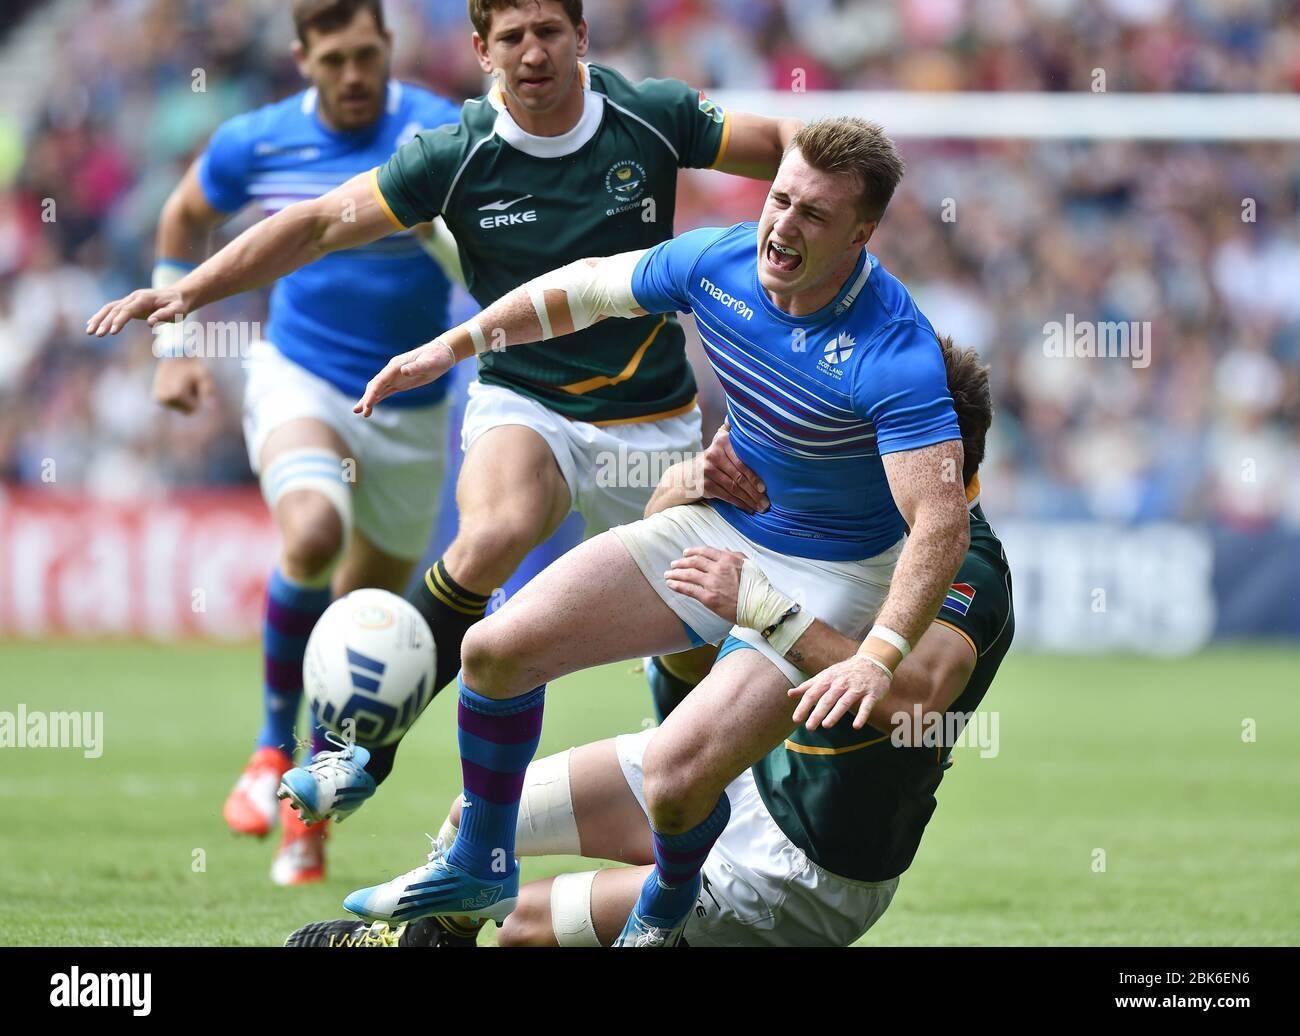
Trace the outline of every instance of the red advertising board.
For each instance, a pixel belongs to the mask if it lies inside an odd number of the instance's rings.
[[[122,636],[166,640],[189,636],[222,639],[254,637],[260,630],[265,584],[276,553],[276,530],[256,489],[199,492],[154,500],[106,501],[62,494],[52,487],[48,490],[0,490],[0,636],[34,638],[50,636],[105,637]]]

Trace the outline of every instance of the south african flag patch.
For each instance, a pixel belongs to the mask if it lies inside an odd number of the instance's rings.
[[[967,614],[976,593],[975,588],[969,584],[963,583],[954,583],[950,587],[942,607],[947,608],[963,616]]]
[[[725,119],[725,112],[723,108],[701,91],[699,94],[699,110],[717,124],[723,123]]]

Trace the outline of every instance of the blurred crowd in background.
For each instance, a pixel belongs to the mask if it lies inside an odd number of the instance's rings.
[[[907,142],[910,170],[871,249],[910,286],[938,329],[979,350],[992,366],[997,412],[984,481],[990,513],[1003,517],[1218,520],[1242,527],[1299,526],[1300,447],[1300,150],[1294,146]],[[168,193],[220,120],[302,88],[288,53],[292,32],[284,0],[87,0],[85,14],[60,41],[36,118],[22,127],[0,112],[0,483],[38,483],[55,457],[60,488],[120,497],[250,479],[239,429],[239,363],[220,363],[221,403],[190,419],[162,413],[151,403],[152,338],[141,324],[115,339],[93,340],[82,334],[85,320],[103,301],[148,283],[157,215]],[[1238,0],[588,0],[593,60],[611,63],[631,77],[681,77],[703,88],[790,88],[792,70],[802,69],[807,89],[1089,90],[1095,68],[1105,69],[1107,91],[1295,91],[1300,89],[1300,3]],[[387,0],[397,44],[396,73],[459,100],[483,92],[463,0]],[[1044,355],[1044,323],[1073,319],[1150,323],[1150,364]],[[765,189],[694,173],[683,186],[676,229],[755,218]],[[261,319],[264,300],[244,297],[204,312],[207,319]],[[204,91],[192,89],[195,68],[205,72]],[[886,111],[857,113],[890,123]]]

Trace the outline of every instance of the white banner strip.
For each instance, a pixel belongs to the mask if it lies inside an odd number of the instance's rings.
[[[1300,140],[1300,96],[1285,94],[1167,94],[932,92],[850,91],[796,92],[772,90],[735,90],[711,94],[724,108],[806,120],[839,115],[854,115],[877,121],[896,138],[1081,139],[1197,140],[1208,141]]]

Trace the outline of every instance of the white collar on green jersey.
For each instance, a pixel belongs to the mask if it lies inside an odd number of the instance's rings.
[[[563,157],[574,153],[591,140],[600,126],[604,109],[604,96],[590,89],[590,74],[585,63],[579,62],[579,71],[582,78],[584,106],[579,122],[568,132],[559,136],[538,136],[525,132],[512,117],[506,107],[498,84],[494,85],[488,96],[488,101],[498,113],[494,128],[495,134],[512,147],[534,157],[546,159]]]

